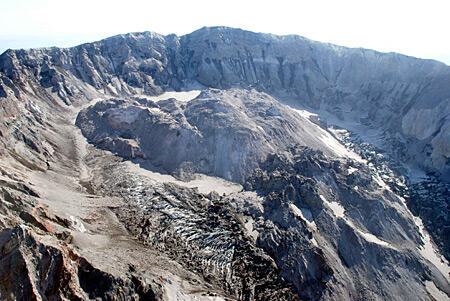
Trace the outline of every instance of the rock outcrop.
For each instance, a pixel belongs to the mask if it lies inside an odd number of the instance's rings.
[[[277,36],[221,27],[202,28],[190,34],[180,37],[174,35],[164,36],[149,32],[121,35],[68,49],[53,48],[33,50],[7,51],[0,58],[0,69],[3,94],[18,94],[21,88],[31,90],[34,85],[49,88],[66,101],[82,95],[94,96],[97,90],[111,95],[158,94],[167,89],[184,89],[200,84],[206,87],[225,89],[232,87],[255,88],[275,96],[289,98],[291,102],[330,112],[341,120],[361,123],[380,130],[390,139],[403,146],[405,151],[400,151],[398,146],[392,147],[392,141],[382,146],[403,161],[411,162],[430,171],[438,171],[446,180],[449,176],[449,166],[448,123],[450,91],[449,87],[450,67],[436,61],[422,60],[393,53],[386,54],[364,49],[353,49],[316,42],[297,36]]]
[[[331,157],[344,157],[350,153],[336,147],[337,141],[328,133],[295,111],[266,94],[261,92],[235,89],[226,90],[208,89],[189,102],[178,101],[173,98],[156,102],[139,98],[133,102],[122,100],[111,100],[107,102],[98,102],[93,106],[81,111],[76,122],[90,142],[100,147],[113,151],[126,159],[141,158],[157,167],[163,168],[166,172],[187,177],[192,173],[201,173],[220,177],[242,184],[245,179],[270,153],[283,152],[295,145],[308,146],[322,151]]]
[[[25,226],[21,225],[14,228],[0,233],[0,246],[1,250],[0,259],[0,297],[4,300],[40,300],[57,299],[82,300],[99,298],[103,300],[135,299],[148,300],[157,300],[157,295],[151,288],[131,274],[124,279],[118,278],[94,267],[84,258],[79,255],[66,245],[62,245],[57,239],[48,235],[39,235]]]
[[[444,182],[449,175],[449,130],[450,68],[442,63],[315,42],[298,36],[277,36],[221,27],[205,28],[181,37],[146,32],[125,34],[67,49],[54,48],[7,51],[0,56],[0,295],[1,299],[215,300],[446,300],[450,294],[448,261],[440,255],[426,228],[447,256],[448,189]],[[411,169],[429,173],[429,180],[423,183],[412,177]],[[360,135],[361,141],[353,140],[344,127]],[[184,91],[193,97],[185,99],[176,91]],[[424,219],[413,216],[410,209]]]

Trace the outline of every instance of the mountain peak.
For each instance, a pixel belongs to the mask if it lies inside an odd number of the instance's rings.
[[[448,261],[438,251],[450,258],[448,196],[449,184],[444,181],[450,173],[450,72],[447,66],[435,62],[369,50],[348,48],[313,41],[297,36],[278,36],[225,27],[206,27],[181,37],[147,32],[124,34],[74,47],[7,51],[0,58],[0,251],[0,286],[0,296],[13,296],[17,299],[109,299],[120,295],[123,299],[190,300],[206,299],[241,300],[412,300],[443,299],[450,294]]]

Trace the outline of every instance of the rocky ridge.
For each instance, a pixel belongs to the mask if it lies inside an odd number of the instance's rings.
[[[326,124],[305,111],[297,111],[279,103],[289,101],[327,112],[344,122],[357,122],[366,128],[377,127],[382,130],[386,153],[403,168],[406,161],[436,172],[437,179],[445,178],[448,169],[447,90],[448,67],[440,63],[358,49],[351,49],[318,43],[296,36],[281,37],[219,27],[206,28],[182,37],[144,33],[123,35],[68,49],[9,50],[0,56],[0,139],[2,204],[0,217],[2,253],[0,259],[4,277],[0,282],[0,296],[5,299],[36,298],[86,299],[229,300],[296,299],[325,300],[396,299],[429,300],[449,298],[448,263],[433,250],[432,242],[405,204],[398,191],[386,184],[388,170],[367,167],[365,160],[343,146],[326,129]],[[229,189],[238,185],[216,179],[206,193],[188,187],[200,177],[199,172],[240,182],[245,190]],[[165,90],[203,89],[199,96],[183,102],[162,96],[157,100],[151,97]],[[10,277],[29,279],[26,287],[17,286]],[[437,119],[428,125],[417,123],[426,115]],[[75,119],[92,145],[88,145],[74,123]],[[224,185],[225,196],[211,193]],[[212,148],[218,138],[223,144],[220,149]],[[172,173],[179,180],[155,171]],[[139,165],[130,169],[128,159]],[[190,143],[191,151],[181,152]]]
[[[440,173],[446,180],[449,175],[448,115],[450,68],[439,62],[417,59],[396,54],[386,54],[364,49],[353,49],[315,42],[298,36],[277,36],[221,27],[202,28],[181,38],[174,35],[164,36],[149,32],[121,35],[68,49],[55,48],[32,50],[6,51],[0,59],[3,95],[19,93],[13,81],[32,91],[34,85],[48,88],[65,100],[81,95],[93,95],[92,87],[107,94],[119,95],[142,94],[154,95],[169,89],[181,90],[196,85],[225,89],[232,87],[255,88],[275,96],[293,98],[295,103],[330,112],[342,120],[361,123],[381,130],[390,139],[403,146],[403,152],[397,146],[391,150],[400,159]],[[384,149],[392,148],[390,142],[383,145]]]

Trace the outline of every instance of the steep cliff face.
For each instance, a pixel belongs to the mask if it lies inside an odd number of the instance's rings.
[[[182,38],[182,42],[189,56],[187,61],[192,68],[190,76],[206,86],[225,88],[235,86],[254,87],[274,95],[294,99],[291,103],[296,103],[330,112],[339,119],[364,124],[372,128],[380,129],[389,138],[396,139],[408,149],[405,153],[392,149],[394,154],[404,160],[411,160],[425,168],[437,169],[447,178],[449,171],[448,123],[450,91],[449,86],[450,67],[437,62],[421,60],[396,54],[386,54],[364,49],[352,49],[315,42],[296,36],[276,36],[222,28],[205,28]],[[424,123],[425,117],[433,114],[432,109],[441,112],[433,115],[433,121]],[[420,147],[412,147],[419,142]]]
[[[205,28],[181,37],[144,32],[121,35],[67,49],[9,50],[0,56],[0,267],[0,296],[7,298],[107,298],[174,300],[362,300],[428,300],[449,298],[449,264],[438,252],[420,220],[412,215],[406,204],[426,218],[423,222],[448,257],[448,190],[438,177],[417,187],[408,184],[406,167],[419,167],[443,179],[449,175],[449,131],[450,68],[442,63],[315,42],[296,36],[277,36],[221,27]],[[360,134],[362,141],[356,142],[344,128]],[[25,279],[22,287],[9,278]],[[378,148],[362,142],[374,142]]]
[[[36,85],[50,88],[65,99],[89,92],[87,87],[113,95],[145,94],[149,95],[160,94],[163,90],[188,88],[197,82],[206,87],[221,88],[240,87],[257,89],[273,95],[289,97],[295,103],[330,112],[341,120],[361,123],[380,130],[390,139],[403,146],[407,150],[399,151],[399,147],[384,146],[402,160],[412,162],[425,169],[439,171],[444,177],[448,177],[449,167],[448,123],[450,90],[449,85],[450,67],[438,62],[413,58],[393,53],[381,53],[364,49],[353,49],[316,42],[297,36],[276,36],[220,27],[202,29],[182,37],[173,35],[163,36],[150,32],[121,35],[68,49],[55,48],[24,51],[8,51],[0,58],[0,72],[4,73],[2,93],[11,89],[11,79],[29,90],[33,88],[23,82],[25,77]],[[430,114],[434,115],[432,122],[423,123]],[[433,114],[434,109],[440,114]]]

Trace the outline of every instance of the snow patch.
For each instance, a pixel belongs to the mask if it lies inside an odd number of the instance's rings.
[[[338,218],[344,218],[345,216],[345,208],[337,202],[331,202],[326,199],[323,195],[319,195],[323,202],[332,210],[334,215]]]
[[[311,240],[311,241],[314,246],[318,248],[319,246],[315,238],[313,236]]]
[[[155,115],[161,114],[165,114],[165,112],[163,112],[160,108],[154,107],[150,108],[147,108],[147,110],[151,113]]]
[[[328,207],[332,210],[334,215],[338,218],[341,218],[351,227],[364,239],[369,242],[375,243],[382,246],[389,247],[393,248],[389,243],[380,239],[371,233],[365,232],[361,230],[350,220],[345,216],[345,209],[342,205],[337,202],[331,202],[326,199],[323,195],[320,195],[320,197]]]
[[[354,152],[350,151],[335,138],[327,131],[323,129],[319,126],[311,121],[310,117],[318,117],[318,115],[305,110],[296,109],[291,107],[290,108],[312,125],[314,125],[321,134],[318,138],[324,144],[339,157],[345,157],[353,159],[362,162],[362,158]]]
[[[354,172],[358,170],[358,169],[353,167],[349,167],[347,171],[348,171],[348,175],[350,175],[354,173]]]
[[[196,98],[201,92],[200,90],[193,90],[189,91],[185,91],[179,92],[173,91],[165,92],[162,94],[158,96],[142,96],[148,99],[152,100],[156,102],[163,100],[168,100],[166,99],[174,98],[178,101],[183,102],[187,102]]]
[[[310,120],[308,119],[312,116],[317,116],[319,115],[310,112],[306,110],[294,109],[293,110],[295,111],[301,116],[304,118]]]
[[[426,290],[435,300],[439,301],[443,300],[441,301],[449,300],[449,298],[444,292],[440,291],[432,281],[425,281]]]
[[[86,229],[84,225],[81,221],[81,220],[76,217],[72,216],[69,217],[72,222],[72,226],[76,231],[84,233],[85,231],[86,233]]]
[[[357,230],[357,231],[366,241],[378,244],[382,246],[390,247],[390,244],[387,242],[380,239],[374,235],[370,233],[361,231],[361,230],[356,228],[351,221],[347,221],[347,223]]]
[[[444,257],[437,252],[433,245],[429,234],[425,230],[422,220],[418,217],[413,217],[415,223],[419,229],[419,233],[421,234],[424,245],[418,248],[419,252],[422,256],[433,264],[443,275],[448,281],[450,273],[450,268],[449,263]]]
[[[253,239],[255,243],[257,239],[259,234],[258,231],[255,230],[253,226],[254,222],[253,218],[251,217],[247,217],[248,219],[248,221],[244,223],[244,226],[248,232]]]
[[[315,222],[313,221],[313,217],[311,211],[305,208],[299,208],[295,205],[291,203],[290,205],[289,203],[289,207],[291,211],[294,215],[295,216],[301,219],[306,222],[307,226],[312,229],[315,230],[317,229]]]
[[[158,182],[165,183],[172,183],[181,186],[189,188],[197,188],[200,193],[207,194],[211,192],[216,192],[220,195],[228,195],[232,193],[240,192],[243,188],[240,184],[228,181],[221,178],[217,177],[208,176],[203,174],[195,174],[195,179],[187,182],[179,180],[170,175],[144,169],[140,167],[136,164],[129,161],[124,162],[124,163],[128,169],[142,174],[148,178]]]
[[[182,182],[185,187],[196,188],[202,193],[207,194],[214,191],[221,195],[225,194],[226,195],[237,192],[239,192],[243,189],[241,185],[233,182],[227,181],[221,178],[217,177],[208,176],[203,174],[197,174],[195,179],[191,181],[187,182]]]
[[[382,188],[386,190],[391,191],[390,187],[384,182],[378,173],[379,172],[375,173],[376,174],[372,176],[374,177],[372,177],[375,182]]]
[[[354,157],[347,149],[334,138],[328,133],[324,132],[322,136],[318,138],[331,149],[335,152],[334,153],[341,157]]]

